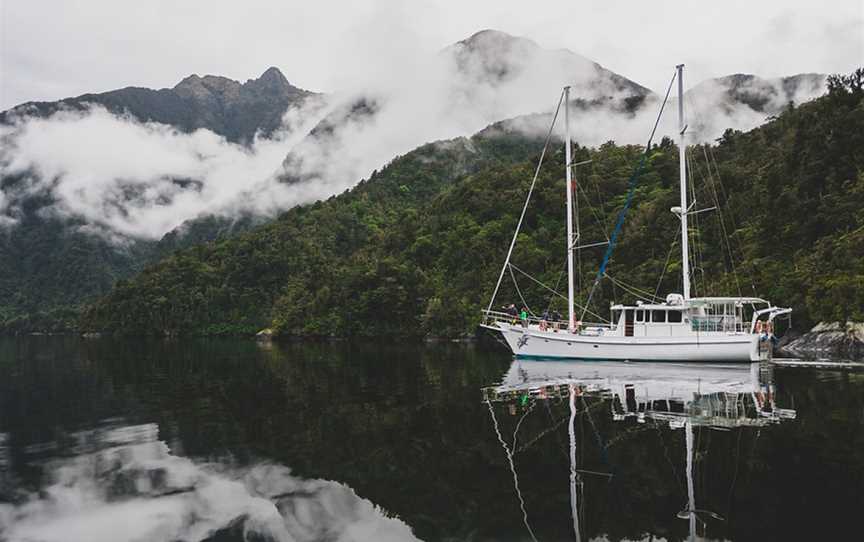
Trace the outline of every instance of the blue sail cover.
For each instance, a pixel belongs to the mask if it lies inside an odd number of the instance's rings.
[[[628,182],[628,191],[624,205],[619,214],[606,251],[597,275],[595,281],[599,281],[603,276],[616,244],[617,240],[633,198],[638,179],[641,173],[651,146],[650,140],[639,162]]]

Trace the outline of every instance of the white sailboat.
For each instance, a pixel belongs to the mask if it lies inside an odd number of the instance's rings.
[[[688,207],[683,82],[683,64],[676,67],[678,98],[678,113],[680,176],[680,205],[670,210],[680,218],[681,229],[683,293],[670,293],[663,302],[637,303],[633,305],[617,304],[611,307],[612,317],[608,323],[584,323],[576,319],[574,296],[574,255],[579,239],[573,232],[573,190],[569,109],[569,87],[565,87],[563,94],[565,117],[565,161],[567,216],[567,232],[568,318],[566,324],[535,318],[514,319],[512,314],[491,310],[506,270],[510,268],[510,260],[528,203],[526,202],[491,301],[486,311],[481,326],[501,335],[516,356],[540,358],[651,361],[745,362],[771,358],[774,320],[779,316],[791,313],[792,309],[778,307],[766,300],[756,297],[691,297],[691,277],[688,240],[688,216],[700,211]],[[598,282],[612,249],[611,244],[598,276]]]

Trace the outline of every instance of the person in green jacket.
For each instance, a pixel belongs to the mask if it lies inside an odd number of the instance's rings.
[[[520,313],[520,317],[522,324],[522,326],[527,328],[528,326],[528,315],[527,308],[523,307]]]

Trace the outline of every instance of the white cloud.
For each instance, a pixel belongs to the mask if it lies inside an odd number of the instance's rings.
[[[529,4],[515,0],[419,0],[408,3],[397,0],[323,0],[301,3],[276,0],[249,0],[240,11],[235,3],[222,0],[154,0],[145,3],[128,1],[4,0],[0,17],[0,109],[28,100],[49,100],[132,85],[154,88],[171,86],[190,73],[212,73],[240,79],[276,64],[295,85],[329,92],[340,91],[353,73],[386,71],[395,51],[431,53],[482,28],[498,28],[512,34],[528,36],[547,47],[572,49],[657,91],[664,84],[666,70],[681,61],[689,65],[693,81],[740,72],[772,77],[803,72],[847,72],[859,65],[864,54],[864,5],[858,0],[834,0],[828,9],[821,3],[798,0],[731,1],[716,3],[665,0],[660,2],[541,0]]]
[[[353,72],[341,94],[330,97],[326,106],[317,98],[285,114],[283,128],[271,139],[257,138],[249,147],[233,144],[205,129],[187,134],[163,125],[116,116],[98,107],[82,112],[62,111],[46,119],[26,118],[0,130],[6,144],[0,154],[0,175],[27,174],[28,182],[11,189],[0,201],[0,215],[7,224],[15,220],[16,210],[10,194],[49,192],[57,200],[50,212],[83,219],[85,231],[96,231],[118,241],[130,238],[157,239],[185,221],[206,213],[232,216],[244,211],[269,216],[280,210],[339,193],[397,156],[427,142],[473,134],[491,123],[516,116],[553,110],[562,85],[573,84],[573,98],[613,103],[630,94],[597,65],[568,51],[540,49],[536,44],[491,32],[482,34],[474,43],[479,50],[466,51],[460,43],[442,53],[425,54],[409,48],[358,50],[358,58],[377,55],[387,69]],[[658,104],[651,102],[633,115],[601,106],[573,112],[573,137],[582,144],[596,145],[612,139],[620,143],[644,143],[652,127]],[[763,122],[768,115],[728,101],[721,86],[709,83],[696,88],[688,105],[692,139],[712,141],[727,128],[748,129]],[[763,81],[757,91],[770,96],[769,107],[780,107],[787,100],[778,81]],[[522,130],[545,134],[550,118],[540,114],[515,124]],[[335,128],[323,137],[303,139],[315,123],[327,113]],[[289,173],[308,182],[285,184],[275,176],[290,151]],[[674,104],[670,104],[657,137],[675,134]],[[374,115],[346,114],[362,98],[376,107]],[[818,85],[795,98],[809,98],[822,91]]]
[[[288,149],[310,130],[323,108],[316,99],[305,105],[286,113],[284,130],[271,139],[258,138],[248,147],[230,143],[220,136],[203,129],[187,134],[157,123],[141,123],[131,118],[116,116],[99,107],[83,111],[62,111],[48,118],[25,118],[10,126],[0,128],[0,136],[5,140],[0,169],[2,175],[25,175],[25,184],[14,187],[17,195],[49,192],[57,200],[52,210],[59,215],[80,218],[94,228],[125,237],[156,239],[188,219],[204,213],[229,214],[242,210],[268,215],[292,203],[301,195],[298,190],[276,184],[273,177]],[[15,218],[5,193],[0,208],[8,218]]]

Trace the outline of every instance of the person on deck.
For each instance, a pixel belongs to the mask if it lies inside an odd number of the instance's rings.
[[[520,313],[520,317],[521,321],[523,327],[527,328],[528,326],[528,312],[526,307],[523,307]]]
[[[560,326],[561,315],[560,314],[557,310],[553,310],[552,313],[552,319],[554,322],[553,327],[555,332],[557,332]]]
[[[519,316],[519,312],[514,304],[512,303],[507,306],[503,307],[504,308],[504,312],[512,317],[512,321],[511,324],[515,325],[517,322]]]
[[[550,312],[548,308],[543,311],[541,315],[541,320],[539,326],[541,331],[546,331],[548,327],[548,322],[550,318]]]

